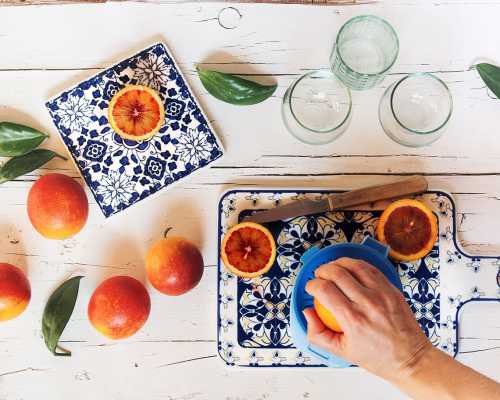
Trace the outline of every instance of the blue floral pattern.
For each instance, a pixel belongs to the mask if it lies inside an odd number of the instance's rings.
[[[194,165],[198,165],[206,159],[210,157],[210,149],[211,147],[208,136],[201,132],[196,132],[193,130],[188,130],[185,134],[180,137],[178,141],[177,148],[178,153],[181,160],[188,164]]]
[[[292,343],[288,330],[289,322],[288,318],[290,309],[290,299],[292,286],[288,277],[264,277],[260,278],[242,280],[240,287],[242,291],[240,298],[239,321],[242,327],[238,341],[242,346],[249,347],[289,347]]]
[[[398,270],[403,286],[404,293],[408,303],[421,327],[424,332],[429,339],[435,346],[439,345],[440,339],[439,333],[440,317],[440,287],[439,264],[439,241],[434,247],[430,254],[424,259],[411,263],[400,263]]]
[[[135,183],[132,178],[124,174],[122,174],[116,171],[109,171],[108,174],[102,176],[102,181],[96,189],[97,199],[105,204],[107,204],[112,207],[118,207],[122,204],[124,204],[130,200],[131,193],[135,187]]]
[[[288,222],[277,238],[277,259],[281,269],[285,272],[297,273],[300,263],[300,259],[303,253],[311,247],[324,247],[334,243],[351,242],[361,243],[365,235],[373,236],[375,231],[375,223],[377,219],[372,213],[352,212],[336,212],[318,216],[298,217]]]
[[[166,167],[166,163],[164,160],[154,157],[149,157],[146,162],[145,169],[145,174],[152,178],[157,180],[161,180],[165,172]]]
[[[105,216],[111,216],[204,167],[222,156],[222,147],[178,68],[163,44],[158,43],[83,82],[46,103],[49,112],[64,142]],[[142,141],[125,140],[115,133],[107,120],[108,104],[115,93],[128,84],[142,84],[155,89],[163,100],[166,113],[165,123],[157,134],[148,140]]]
[[[107,145],[101,142],[92,140],[88,140],[86,145],[82,153],[83,157],[90,161],[94,161],[101,162],[107,150]]]
[[[172,61],[168,55],[159,48],[154,48],[143,57],[142,57],[136,61],[133,78],[137,83],[148,86],[158,91],[168,84],[169,79],[176,79],[178,74],[175,70],[171,72],[173,65]]]
[[[185,107],[185,103],[176,99],[168,99],[165,103],[165,112],[166,116],[172,119],[180,120],[182,117]]]
[[[103,90],[103,99],[110,101],[114,95],[123,88],[123,85],[117,82],[112,80],[108,80]]]
[[[65,96],[66,100],[59,105],[56,112],[52,115],[60,121],[60,124],[66,127],[70,130],[78,133],[82,131],[82,129],[92,122],[92,118],[94,110],[94,106],[90,100],[86,99],[81,91],[76,91],[72,94]]]
[[[266,224],[275,238],[277,246],[277,259],[270,271],[263,276],[252,279],[239,279],[227,271],[219,260],[218,332],[219,352],[228,365],[255,367],[302,367],[319,366],[318,360],[306,357],[295,348],[289,330],[290,297],[296,275],[301,266],[300,257],[311,246],[324,246],[339,242],[361,242],[366,235],[374,236],[380,211],[339,211]],[[429,255],[419,261],[396,264],[406,299],[422,329],[433,345],[454,356],[458,351],[458,316],[462,306],[470,301],[500,301],[500,257],[468,256],[456,243],[455,209],[451,196],[442,192],[428,192],[419,198],[432,208],[439,220],[439,238]],[[256,210],[274,207],[292,200],[303,198],[320,199],[324,194],[315,193],[231,191],[222,197],[219,207],[219,241],[223,239],[225,232],[245,216]],[[447,284],[441,285],[441,279],[446,279]]]

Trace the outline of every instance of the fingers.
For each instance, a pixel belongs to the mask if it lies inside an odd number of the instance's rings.
[[[308,340],[310,343],[327,350],[337,355],[341,355],[343,334],[333,332],[326,327],[324,325],[319,318],[313,308],[309,308],[302,311],[307,322],[307,330]]]
[[[339,325],[343,327],[348,327],[349,325],[350,316],[354,311],[354,303],[349,300],[345,295],[333,282],[321,279],[312,279],[306,285],[306,291],[317,300],[334,315]]]
[[[314,279],[307,282],[306,287],[306,291],[315,298],[325,307],[331,311],[336,317],[341,327],[345,320],[346,314],[352,309],[353,305],[351,301],[346,296],[336,285],[336,284],[330,281],[322,279]]]
[[[377,268],[370,264],[362,260],[349,258],[347,257],[343,257],[334,261],[333,263],[346,269],[364,286],[370,288],[374,288],[378,287],[385,282],[389,283],[383,274]]]
[[[368,295],[366,286],[365,286],[348,269],[341,266],[336,261],[320,266],[315,272],[315,276],[320,279],[333,282],[345,295],[348,298],[352,301],[359,303]]]

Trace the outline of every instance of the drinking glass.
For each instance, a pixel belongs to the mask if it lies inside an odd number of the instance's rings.
[[[291,134],[303,142],[309,144],[326,144],[336,139],[347,129],[350,119],[352,106],[350,90],[330,71],[323,71],[319,70],[307,73],[298,78],[287,90],[284,96],[282,106],[282,117],[285,125]]]
[[[341,28],[337,36],[330,58],[331,67],[334,73],[350,88],[354,90],[365,90],[373,87],[380,83],[396,61],[399,50],[398,36],[393,28],[387,21],[372,15],[365,15],[355,17],[347,21]]]
[[[389,86],[381,98],[379,105],[379,120],[386,134],[395,141],[403,145],[411,147],[418,147],[427,145],[437,140],[442,134],[447,123],[451,116],[453,108],[452,96],[447,86],[441,79],[430,73],[415,73],[406,76]]]

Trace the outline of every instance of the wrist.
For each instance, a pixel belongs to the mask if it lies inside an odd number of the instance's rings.
[[[434,347],[430,342],[426,341],[403,363],[401,365],[393,379],[389,379],[394,385],[400,386],[402,383],[415,378],[424,373],[427,369],[438,361],[437,359],[442,355],[442,352]]]

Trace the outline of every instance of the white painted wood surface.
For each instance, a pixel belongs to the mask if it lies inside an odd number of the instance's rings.
[[[359,6],[330,7],[205,4],[201,3],[84,5],[0,8],[0,119],[30,124],[53,134],[44,147],[65,151],[43,106],[45,99],[155,40],[166,40],[194,88],[227,149],[223,162],[157,197],[105,222],[93,200],[86,230],[73,239],[61,242],[43,240],[30,226],[25,209],[27,193],[36,176],[55,170],[80,179],[69,162],[54,161],[38,172],[0,186],[0,259],[26,268],[32,285],[32,302],[21,318],[0,325],[0,400],[37,399],[197,399],[255,400],[304,399],[401,399],[405,397],[389,385],[359,369],[337,370],[267,370],[237,372],[226,368],[216,357],[216,203],[221,192],[234,185],[348,188],[390,180],[392,175],[419,173],[427,175],[432,187],[451,191],[458,203],[461,241],[468,252],[500,255],[498,224],[500,217],[500,101],[493,98],[470,65],[481,56],[500,62],[499,26],[500,0],[394,0]],[[401,48],[399,60],[381,87],[353,95],[354,111],[351,127],[338,141],[323,147],[306,146],[291,138],[280,121],[280,105],[283,92],[295,77],[307,70],[326,67],[330,48],[339,26],[353,15],[371,13],[387,18],[399,33]],[[144,329],[128,340],[113,343],[97,335],[86,319],[86,306],[91,292],[104,277],[126,273],[144,279],[143,260],[148,247],[168,225],[194,241],[203,251],[206,267],[200,286],[186,296],[171,299],[151,290],[152,314]],[[409,150],[390,141],[383,133],[377,118],[377,103],[385,87],[406,72],[433,71],[446,81],[454,95],[455,111],[444,138],[426,149]],[[500,304],[471,305],[464,312],[460,360],[494,378],[500,380]],[[209,97],[195,76],[194,67],[197,63],[225,71],[258,76],[263,82],[277,80],[279,88],[274,98],[254,107],[232,107]],[[41,316],[46,299],[61,280],[76,271],[86,275],[73,317],[62,339],[73,352],[72,358],[55,358],[47,352],[40,334]]]

